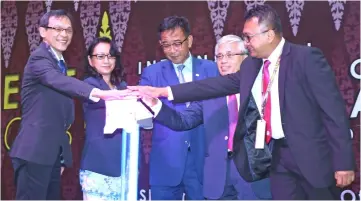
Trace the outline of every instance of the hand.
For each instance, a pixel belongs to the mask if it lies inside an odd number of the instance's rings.
[[[155,106],[158,102],[159,100],[160,99],[150,97],[148,96],[143,96],[142,99],[145,104],[151,107]]]
[[[127,90],[94,90],[92,96],[105,100],[118,100],[133,99],[137,99],[139,96],[139,92],[126,89]]]
[[[131,90],[134,92],[138,92],[137,96],[138,95],[144,97],[148,96],[149,97],[155,98],[164,97],[168,97],[168,91],[166,87],[160,88],[148,86],[129,86],[127,87],[130,91]]]
[[[349,185],[353,182],[355,178],[355,174],[354,171],[337,171],[335,172],[336,186],[341,187],[341,188]]]
[[[62,175],[65,168],[63,167],[61,167],[61,175]]]

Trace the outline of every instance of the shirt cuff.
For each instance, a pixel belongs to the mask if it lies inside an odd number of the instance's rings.
[[[162,101],[160,101],[159,98],[157,104],[151,107],[151,109],[152,109],[154,113],[154,117],[156,117],[159,113],[161,109],[162,105]]]
[[[96,97],[93,97],[93,93],[98,90],[101,90],[97,88],[93,88],[89,96],[90,97],[88,98],[94,102],[99,102],[100,98]]]
[[[173,101],[174,99],[173,94],[171,89],[172,88],[168,86],[167,88],[168,94],[168,99],[169,101]]]

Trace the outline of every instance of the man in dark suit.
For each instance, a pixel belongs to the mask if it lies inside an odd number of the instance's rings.
[[[72,164],[72,155],[68,137],[67,138],[66,131],[74,120],[74,106],[72,97],[79,97],[95,101],[111,99],[120,98],[121,92],[116,90],[108,91],[103,91],[74,78],[66,76],[66,66],[62,54],[67,48],[71,41],[73,32],[71,18],[70,14],[62,10],[53,10],[46,13],[40,20],[40,26],[39,31],[43,41],[40,45],[30,56],[24,70],[21,93],[22,118],[19,132],[11,148],[10,155],[13,164],[16,187],[16,199],[19,200],[25,199],[40,200],[50,199],[57,200],[61,199],[60,193],[61,189],[60,184],[61,166],[61,159],[64,167],[70,167]]]
[[[202,124],[188,131],[175,131],[155,121],[154,123],[152,141],[152,148],[150,156],[150,175],[151,197],[155,200],[181,200],[184,192],[187,199],[192,199],[199,200],[203,199],[202,187],[204,156],[204,129]],[[140,85],[147,85],[157,87],[164,87],[181,83],[204,79],[204,78],[217,76],[218,72],[215,62],[207,60],[197,59],[191,55],[190,50],[193,41],[193,37],[190,33],[190,26],[187,19],[183,17],[173,16],[164,19],[158,28],[159,42],[167,59],[147,67],[141,75]],[[174,104],[166,99],[160,99],[164,104],[179,111],[186,109],[190,103],[182,104]]]
[[[252,181],[255,174],[261,175],[258,179],[267,176],[270,172],[272,199],[339,199],[338,188],[349,185],[354,179],[355,162],[352,150],[352,142],[349,130],[349,125],[344,103],[338,89],[332,70],[319,49],[290,43],[282,37],[282,28],[280,18],[274,9],[266,4],[249,10],[245,16],[245,22],[242,36],[251,56],[243,61],[240,72],[224,76],[165,88],[137,87],[129,87],[133,90],[138,90],[144,95],[167,97],[175,102],[195,101],[240,93],[240,107],[237,127],[233,143],[234,149],[234,161],[238,170],[244,179]],[[260,150],[272,150],[272,160],[269,169],[253,159],[257,155],[249,155],[250,151],[254,153]],[[265,144],[263,148],[256,149],[255,144],[245,140],[249,138],[250,133],[255,134],[258,126],[258,139]],[[261,168],[265,168],[263,172],[256,172]]]
[[[148,101],[146,102],[151,104],[156,116],[155,120],[160,123],[165,125],[172,129],[181,131],[188,130],[203,124],[205,128],[205,145],[206,149],[204,169],[203,190],[205,199],[237,200],[271,199],[269,179],[267,178],[260,181],[249,183],[243,180],[239,174],[232,160],[232,140],[235,129],[235,125],[232,121],[236,123],[237,119],[231,117],[237,117],[239,94],[234,94],[229,96],[206,100],[199,102],[193,102],[187,110],[179,111],[172,109],[167,105],[156,99],[152,101],[156,104],[153,104]],[[219,71],[222,76],[239,71],[242,62],[247,56],[247,51],[241,38],[234,35],[226,35],[218,40],[215,49],[216,61]]]

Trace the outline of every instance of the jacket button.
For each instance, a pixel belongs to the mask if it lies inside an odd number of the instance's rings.
[[[228,140],[228,136],[224,136],[226,137],[223,139]]]
[[[209,157],[209,154],[207,153],[206,152],[205,157]]]

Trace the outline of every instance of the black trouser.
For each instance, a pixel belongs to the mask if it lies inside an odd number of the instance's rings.
[[[14,178],[16,189],[16,200],[61,200],[61,171],[60,154],[58,158],[53,166],[42,165],[34,163],[17,158],[13,158],[12,162],[14,169]]]
[[[271,188],[273,199],[278,200],[340,200],[340,189],[336,187],[336,184],[328,187],[322,188],[316,188],[311,185],[303,176],[295,161],[291,153],[286,140],[284,138],[279,140],[274,140],[275,142],[273,146],[273,158],[270,177],[271,183]]]

